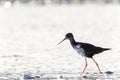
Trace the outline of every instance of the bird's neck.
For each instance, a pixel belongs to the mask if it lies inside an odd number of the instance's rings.
[[[74,47],[76,42],[74,38],[71,38],[69,39],[72,46],[73,47]]]

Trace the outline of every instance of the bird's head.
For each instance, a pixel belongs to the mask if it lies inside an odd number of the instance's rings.
[[[66,34],[64,39],[57,44],[59,44],[63,42],[64,40],[69,39],[69,40],[73,38],[73,34],[72,33],[68,33]]]

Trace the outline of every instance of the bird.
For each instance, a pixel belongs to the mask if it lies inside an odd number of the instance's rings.
[[[99,47],[89,43],[79,42],[75,41],[74,37],[72,33],[68,33],[66,34],[64,39],[57,44],[59,44],[63,42],[65,40],[69,40],[71,44],[71,45],[73,48],[73,49],[77,51],[77,53],[84,57],[85,57],[85,66],[82,72],[83,73],[85,73],[85,71],[87,67],[88,63],[87,62],[87,58],[91,58],[94,62],[96,65],[98,69],[99,73],[102,73],[100,68],[98,64],[94,58],[92,57],[96,54],[98,54],[108,50],[111,50],[111,48],[105,48]]]

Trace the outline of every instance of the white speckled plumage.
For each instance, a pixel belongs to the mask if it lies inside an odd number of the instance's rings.
[[[74,48],[77,52],[79,54],[83,56],[85,56],[85,52],[83,48],[82,49],[80,44],[76,44],[78,45],[74,46]]]

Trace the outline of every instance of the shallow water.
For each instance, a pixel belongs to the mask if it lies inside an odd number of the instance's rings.
[[[74,6],[76,5],[69,6],[63,5],[65,6],[55,6],[33,7],[14,7],[6,9],[4,8],[0,8],[0,65],[1,79],[9,79],[9,80],[13,78],[23,79],[26,72],[32,73],[34,78],[34,76],[38,75],[38,78],[42,73],[46,73],[49,76],[47,73],[53,73],[53,74],[62,76],[62,73],[67,73],[66,75],[75,73],[76,77],[81,72],[85,64],[84,58],[77,54],[72,48],[69,42],[70,41],[64,41],[61,45],[57,45],[57,43],[63,39],[65,34],[69,32],[71,32],[74,34],[76,41],[86,42],[91,43],[95,45],[105,47],[112,48],[112,50],[108,51],[105,52],[94,56],[95,60],[98,62],[102,72],[110,71],[114,73],[112,76],[115,80],[119,79],[120,63],[119,59],[120,57],[120,48],[119,50],[120,45],[118,44],[120,41],[120,30],[119,32],[120,26],[119,22],[120,20],[120,10],[119,5],[112,5],[102,6],[92,5]],[[96,72],[98,71],[96,66],[91,59],[88,59],[88,66],[86,70],[86,72],[91,73],[87,75],[91,78],[91,74],[95,79],[95,80],[99,79],[97,75],[97,79],[95,78],[97,74],[92,74],[92,72]],[[100,79],[102,79],[102,77],[106,77],[106,74],[102,76],[102,73]],[[56,73],[61,73],[59,74],[55,74]],[[89,77],[84,76],[87,78]],[[81,78],[84,80],[83,77]],[[114,77],[115,74],[115,79]],[[107,79],[110,80],[112,79]]]

